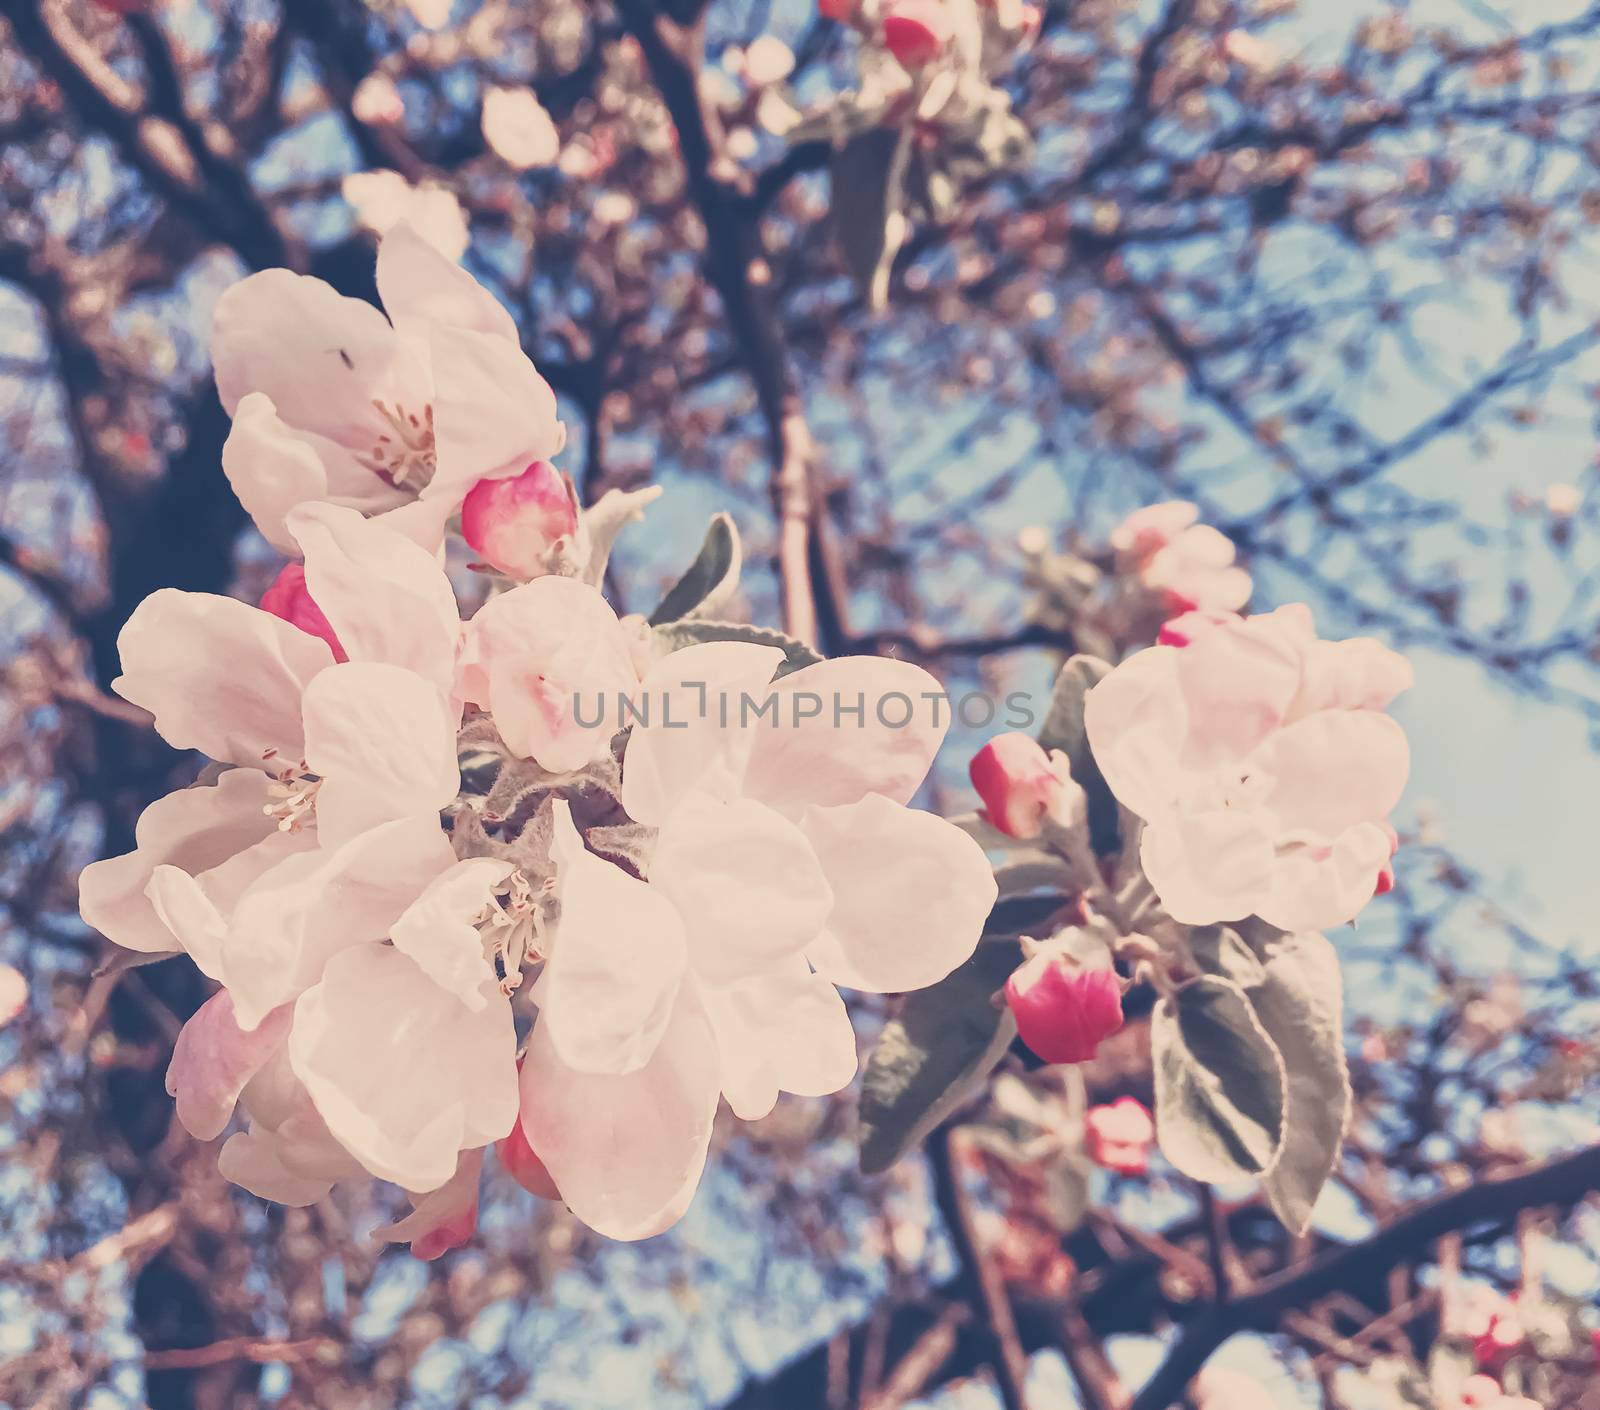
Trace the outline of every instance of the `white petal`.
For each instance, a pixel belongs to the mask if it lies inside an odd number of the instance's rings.
[[[264,812],[271,799],[269,778],[255,769],[236,769],[225,771],[213,786],[196,786],[176,791],[148,805],[135,826],[136,851],[90,864],[79,874],[80,910],[85,921],[120,946],[149,954],[179,949],[176,939],[144,895],[156,865],[170,864],[196,876],[267,837],[276,827]]]
[[[859,803],[839,808],[808,808],[801,824],[834,891],[835,903],[822,936],[806,952],[814,967],[830,982],[868,992],[906,992],[937,982],[972,955],[998,892],[992,870],[981,846],[956,826],[929,813],[906,809],[875,793]]]
[[[540,1026],[566,1065],[583,1072],[616,1074],[637,1070],[648,1061],[669,1022],[685,971],[686,957],[683,923],[664,893],[587,851],[573,826],[567,804],[557,803],[552,847],[561,907],[554,944],[540,981]]]
[[[1271,819],[1260,814],[1219,809],[1190,813],[1146,824],[1141,841],[1141,860],[1145,873],[1161,902],[1173,918],[1187,924],[1206,924],[1239,920],[1254,912],[1269,883],[1273,865],[1273,843],[1267,826]]]
[[[1390,835],[1374,822],[1351,827],[1328,848],[1301,846],[1283,849],[1273,862],[1269,892],[1257,907],[1257,913],[1270,924],[1286,930],[1326,929],[1351,921],[1374,895],[1378,873],[1390,856]]]
[[[1197,761],[1243,757],[1280,724],[1299,686],[1304,643],[1286,628],[1289,620],[1272,614],[1220,624],[1177,652],[1178,674],[1189,715],[1188,753]]]
[[[803,831],[767,806],[747,799],[725,803],[701,791],[689,795],[673,812],[661,832],[649,869],[650,886],[666,894],[683,918],[691,968],[709,984],[723,984],[798,957],[827,922],[835,899],[826,877]]]
[[[287,1005],[273,1012],[253,1031],[245,1031],[237,1025],[229,992],[220,989],[191,1016],[180,1031],[166,1075],[166,1091],[176,1099],[176,1113],[182,1126],[198,1140],[212,1140],[224,1130],[246,1085],[284,1043],[293,1013]]]
[[[629,653],[627,637],[610,606],[595,588],[569,578],[548,575],[491,598],[469,622],[463,648],[460,690],[467,701],[491,709],[504,741],[519,757],[530,758],[554,773],[577,769],[606,753],[617,726],[617,695],[637,692],[638,682]]]
[[[1094,758],[1114,796],[1136,815],[1148,819],[1161,816],[1171,806],[1181,781],[1187,714],[1178,682],[1178,647],[1153,646],[1128,657],[1087,693],[1084,707],[1085,725]]]
[[[321,981],[297,999],[289,1046],[293,1067],[335,1137],[373,1173],[419,1193],[437,1189],[455,1174],[458,1151],[490,1143],[508,1132],[517,1114],[516,1037],[509,1004],[501,1001],[476,1014],[431,981],[410,959],[387,945],[356,945],[329,959]]]
[[[252,1126],[250,1130],[234,1133],[224,1144],[218,1158],[218,1172],[226,1179],[260,1198],[291,1207],[305,1207],[316,1203],[329,1193],[334,1180],[297,1174],[285,1163],[281,1139],[269,1129]]]
[[[1370,711],[1324,710],[1303,718],[1274,733],[1257,755],[1275,782],[1266,806],[1276,814],[1284,831],[1313,834],[1319,841],[1330,841],[1357,823],[1381,821],[1393,808],[1402,794],[1409,770],[1409,746],[1401,726],[1389,716]]]
[[[398,666],[350,662],[331,667],[312,682],[304,698],[305,747],[303,756],[310,771],[322,778],[316,801],[319,835],[327,846],[336,846],[373,827],[401,817],[437,813],[456,798],[459,787],[455,722],[437,691],[423,678]]]
[[[380,311],[362,300],[341,295],[323,281],[276,268],[251,275],[226,291],[217,304],[211,342],[219,398],[231,416],[248,392],[264,393],[288,425],[319,435],[361,455],[376,444],[377,420],[374,399],[418,410],[427,402],[427,386],[414,357]]]
[[[519,339],[516,325],[507,310],[465,270],[446,257],[420,235],[410,223],[403,220],[390,227],[378,245],[375,278],[380,299],[395,327],[404,333],[424,332],[430,324],[452,327],[498,336],[517,346]]]
[[[810,970],[802,959],[775,971],[704,992],[705,1006],[717,1040],[724,1092],[736,1117],[756,1121],[770,1112],[781,1090],[804,1096],[826,1096],[847,1086],[858,1068],[855,1036],[845,1005],[832,984]]]
[[[317,505],[303,507],[292,516],[289,527],[305,556],[306,585],[313,599],[327,617],[350,660],[401,666],[423,677],[442,694],[450,693],[462,628],[453,588],[435,556],[386,524],[337,506]]]
[[[564,444],[564,431],[558,419],[555,395],[517,344],[497,335],[462,329],[434,327],[429,341],[434,377],[434,427],[438,470],[424,492],[426,498],[444,498],[457,505],[476,481],[486,476],[519,473],[532,461],[552,459]]]
[[[743,698],[748,695],[759,706],[767,696],[772,674],[783,657],[780,649],[747,642],[700,643],[669,654],[651,665],[636,695],[641,718],[628,717],[632,727],[623,762],[623,805],[631,818],[647,825],[658,826],[687,791],[696,787],[724,797],[738,796],[755,732],[744,717]]]
[[[856,803],[873,792],[899,803],[908,802],[923,782],[949,726],[949,706],[938,679],[913,663],[860,655],[825,661],[790,674],[773,685],[779,701],[777,726],[758,725],[745,780],[745,793],[796,818],[807,805],[830,807]]]
[[[493,888],[513,870],[513,863],[487,856],[464,859],[436,877],[394,924],[389,934],[396,948],[411,957],[439,986],[452,993],[470,1009],[481,1010],[488,1001],[484,985],[494,985],[495,975],[485,955],[483,939],[474,924],[492,899]]]
[[[1355,638],[1339,641],[1313,641],[1306,648],[1304,672],[1299,692],[1290,708],[1289,717],[1293,720],[1323,709],[1380,710],[1413,684],[1413,671],[1409,660],[1370,638]]]
[[[126,699],[153,712],[157,732],[177,749],[195,749],[218,761],[261,766],[268,750],[294,762],[303,757],[300,701],[306,687],[317,673],[332,664],[332,653],[324,642],[275,616],[228,597],[163,588],[142,600],[117,638],[123,671],[112,687]]]
[[[401,819],[362,834],[340,847],[296,855],[272,870],[242,897],[229,922],[224,968],[241,1026],[252,1026],[271,1010],[317,982],[330,958],[348,947],[382,938],[431,879],[455,863],[454,854],[435,817]]]
[[[521,1073],[523,1130],[576,1217],[601,1234],[619,1240],[642,1239],[661,1232],[677,1221],[692,1200],[705,1162],[719,1090],[720,1066],[715,1040],[700,1004],[686,992],[649,1063],[628,1074],[587,1074],[565,1066],[556,1053],[542,1020],[535,1025]]]

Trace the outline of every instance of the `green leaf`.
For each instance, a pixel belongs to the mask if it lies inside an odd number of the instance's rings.
[[[1004,1055],[1017,1031],[1008,1007],[994,999],[1009,974],[1021,963],[1021,948],[1016,942],[993,941],[980,945],[974,956],[939,983],[908,995],[898,1016],[887,1024],[865,1068],[859,1114],[861,1166],[866,1174],[883,1171],[923,1139],[964,1101]]]
[[[1256,952],[1235,929],[1224,925],[1193,928],[1188,935],[1191,951],[1202,972],[1228,980],[1245,989],[1261,984],[1266,976],[1266,970]]]
[[[1163,1154],[1178,1170],[1201,1181],[1222,1182],[1259,1176],[1273,1168],[1284,1143],[1286,1111],[1284,1062],[1241,988],[1228,980],[1205,975],[1159,1003],[1152,1017],[1151,1037],[1157,1107],[1158,1140]]]
[[[712,516],[704,541],[695,559],[647,619],[651,626],[658,626],[692,616],[708,616],[725,607],[738,587],[742,564],[741,542],[735,523],[728,514],[720,512]]]
[[[1084,697],[1112,669],[1103,659],[1077,654],[1065,663],[1055,683],[1046,716],[1038,737],[1042,748],[1063,751],[1070,763],[1073,777],[1088,795],[1090,838],[1095,852],[1102,857],[1117,853],[1120,845],[1118,806],[1093,756],[1084,723]]]
[[[834,152],[831,173],[831,214],[835,235],[848,268],[864,292],[869,309],[880,312],[886,304],[889,270],[903,236],[904,173],[913,135],[910,125],[899,127],[874,127],[854,135]]]
[[[1287,1074],[1288,1119],[1282,1155],[1263,1183],[1273,1210],[1288,1229],[1299,1234],[1309,1225],[1313,1206],[1337,1159],[1349,1116],[1352,1097],[1343,1039],[1341,974],[1334,946],[1319,933],[1289,934],[1269,948],[1262,982],[1248,991],[1256,1015],[1281,1054]]]
[[[714,641],[739,641],[779,647],[786,657],[776,673],[780,677],[806,666],[817,664],[822,658],[807,645],[775,629],[739,623],[712,621],[699,618],[689,618],[656,626],[652,634],[657,653],[664,654],[692,645]]]

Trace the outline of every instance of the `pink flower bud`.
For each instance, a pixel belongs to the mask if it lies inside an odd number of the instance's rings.
[[[1038,836],[1044,816],[1061,783],[1045,751],[1033,738],[1019,732],[1010,732],[991,739],[973,758],[969,766],[970,779],[983,802],[986,818],[1000,831],[1016,839]]]
[[[468,492],[462,505],[461,522],[464,538],[491,566],[514,578],[526,581],[552,572],[552,553],[563,540],[571,540],[577,531],[576,509],[564,479],[548,462],[536,461],[515,477],[480,479]]]
[[[1094,1107],[1086,1114],[1085,1123],[1090,1157],[1097,1163],[1110,1170],[1129,1175],[1144,1174],[1148,1168],[1149,1151],[1155,1136],[1154,1122],[1146,1108],[1133,1097],[1122,1097],[1114,1104]]]
[[[1041,949],[1024,962],[1006,981],[1004,993],[1023,1042],[1046,1063],[1082,1063],[1094,1057],[1100,1042],[1123,1027],[1120,982],[1110,968],[1083,968],[1059,950]]]
[[[27,1002],[29,989],[26,979],[16,968],[0,963],[0,1027],[6,1026],[21,1013]]]
[[[885,45],[902,66],[910,70],[921,68],[937,57],[952,37],[953,29],[950,16],[942,0],[900,0],[890,8],[883,21],[883,38]]]
[[[259,606],[271,614],[324,641],[330,648],[336,662],[345,662],[348,658],[332,626],[307,589],[304,566],[296,561],[290,561],[282,570],[260,599]]]
[[[510,1133],[496,1144],[496,1154],[502,1166],[522,1187],[540,1198],[559,1199],[559,1192],[547,1169],[530,1145],[519,1116]]]
[[[855,16],[858,10],[859,0],[818,0],[818,14],[824,18],[841,23],[849,23]]]

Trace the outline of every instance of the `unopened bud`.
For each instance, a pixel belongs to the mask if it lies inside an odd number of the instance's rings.
[[[1047,812],[1065,825],[1071,825],[1071,799],[1062,795],[1070,789],[1082,790],[1072,782],[1063,756],[1053,760],[1033,738],[1017,731],[997,736],[980,749],[969,764],[969,776],[984,805],[984,814],[995,828],[1013,838],[1030,838],[1038,835]]]
[[[259,604],[261,609],[322,640],[330,647],[336,662],[345,662],[348,658],[331,624],[307,589],[304,565],[292,560],[280,572],[272,584],[261,597]]]
[[[517,476],[480,479],[468,492],[461,508],[462,535],[489,565],[522,582],[551,573],[558,548],[573,539],[577,531],[576,507],[564,478],[547,462],[535,461]]]
[[[923,67],[939,56],[952,37],[953,25],[944,0],[899,0],[889,10],[883,21],[883,40],[890,52],[903,67],[912,71]]]
[[[818,12],[821,17],[841,23],[848,23],[854,19],[858,11],[860,0],[818,0]]]
[[[1099,1165],[1119,1173],[1134,1175],[1145,1173],[1148,1167],[1149,1152],[1155,1136],[1155,1125],[1148,1111],[1136,1098],[1124,1097],[1111,1105],[1093,1107],[1084,1119],[1090,1157]]]
[[[1019,1035],[1030,1050],[1047,1063],[1081,1063],[1094,1057],[1100,1043],[1123,1026],[1120,981],[1110,968],[1084,968],[1058,948],[1043,948],[1023,963],[1006,981],[1004,992],[1009,1007],[1017,1023]]]

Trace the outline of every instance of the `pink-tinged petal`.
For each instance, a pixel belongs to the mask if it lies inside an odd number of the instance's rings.
[[[389,935],[396,948],[413,959],[434,981],[474,1011],[484,1009],[496,978],[485,953],[484,939],[475,925],[493,899],[494,888],[512,872],[514,863],[488,856],[464,859],[435,878],[394,924]]]
[[[297,854],[261,877],[235,906],[227,927],[225,973],[241,1026],[252,1027],[269,1012],[318,981],[331,957],[354,945],[383,938],[429,881],[455,863],[453,851],[435,816],[400,819],[359,835],[341,847]]]
[[[223,469],[233,489],[265,538],[284,554],[297,552],[285,518],[298,504],[327,501],[375,514],[405,502],[408,496],[360,460],[355,452],[327,438],[290,426],[281,418],[269,396],[253,391],[241,398],[222,455]]]
[[[299,1174],[285,1164],[282,1141],[272,1130],[254,1127],[230,1136],[219,1153],[218,1170],[223,1177],[257,1197],[290,1207],[307,1207],[320,1201],[332,1189],[333,1179]]]
[[[179,949],[178,942],[144,894],[157,865],[170,864],[196,876],[264,839],[276,829],[264,810],[272,800],[270,779],[254,769],[226,770],[213,786],[197,786],[173,792],[147,806],[135,826],[136,851],[90,864],[79,874],[80,910],[85,921],[121,947],[147,953],[162,953]]]
[[[1281,724],[1299,685],[1303,645],[1266,617],[1227,622],[1201,635],[1177,654],[1179,683],[1188,709],[1189,731],[1186,753],[1196,761],[1212,762],[1244,756]]]
[[[412,1197],[413,1212],[397,1222],[374,1231],[374,1238],[391,1243],[408,1243],[414,1256],[424,1261],[432,1261],[446,1252],[469,1242],[476,1230],[479,1200],[479,1185],[484,1156],[482,1147],[459,1153],[455,1172],[446,1183],[428,1194]]]
[[[435,326],[429,340],[434,379],[434,427],[438,469],[423,495],[459,504],[472,484],[484,477],[518,473],[532,461],[552,459],[564,446],[565,436],[552,389],[516,343],[494,334]]]
[[[257,1028],[248,1032],[237,1025],[229,992],[221,989],[195,1012],[180,1031],[166,1075],[166,1090],[175,1098],[178,1120],[191,1135],[200,1140],[213,1140],[226,1126],[247,1083],[286,1041],[293,1011],[286,1005],[268,1014]]]
[[[1217,810],[1189,813],[1147,824],[1141,837],[1141,859],[1144,871],[1166,910],[1178,921],[1188,924],[1207,924],[1239,920],[1256,912],[1258,901],[1270,883],[1273,865],[1273,841],[1268,828],[1270,820],[1257,813]]]
[[[650,885],[670,899],[683,921],[691,969],[709,984],[724,984],[798,958],[821,930],[833,907],[833,891],[802,829],[764,805],[745,799],[726,803],[704,792],[695,792],[675,809],[661,832],[649,869]]]
[[[425,333],[433,325],[459,328],[500,337],[517,345],[517,328],[509,312],[467,272],[424,239],[409,222],[402,220],[389,228],[379,243],[376,264],[376,283],[382,305],[395,326],[402,334]]]
[[[349,1179],[367,1180],[370,1176],[352,1154],[337,1142],[316,1108],[306,1088],[294,1074],[287,1043],[282,1044],[244,1088],[239,1102],[249,1119],[249,1129],[253,1134],[271,1136],[275,1158],[290,1175],[326,1182]]]
[[[1281,832],[1312,835],[1315,840],[1327,842],[1359,823],[1380,821],[1394,808],[1404,789],[1409,770],[1409,746],[1402,727],[1389,716],[1365,710],[1324,710],[1296,721],[1274,734],[1258,753],[1258,759],[1275,784],[1265,806],[1278,816]]]
[[[1142,559],[1150,557],[1196,522],[1199,511],[1196,505],[1188,501],[1169,501],[1141,508],[1130,513],[1111,533],[1109,543],[1114,550]]]
[[[490,709],[503,739],[513,752],[554,772],[575,770],[607,753],[617,725],[617,695],[631,695],[639,689],[625,631],[597,589],[573,579],[548,575],[491,598],[468,623],[461,661],[460,690],[466,701]]]
[[[1290,709],[1290,719],[1297,719],[1327,709],[1380,710],[1413,684],[1413,671],[1409,660],[1371,638],[1355,638],[1339,641],[1315,641],[1307,648],[1304,673],[1300,689]]]
[[[1256,909],[1263,921],[1288,931],[1327,929],[1353,920],[1375,893],[1377,876],[1389,859],[1389,837],[1381,825],[1370,821],[1348,829],[1328,847],[1294,846],[1281,850],[1273,863],[1270,885]]]
[[[519,1185],[539,1198],[554,1200],[560,1198],[559,1190],[549,1172],[529,1143],[519,1115],[509,1134],[496,1144],[496,1154],[501,1165]]]
[[[454,1175],[459,1151],[491,1143],[508,1130],[517,1113],[516,1034],[509,1003],[499,1002],[476,1014],[431,981],[411,959],[386,945],[355,945],[331,957],[319,982],[298,998],[288,1046],[293,1067],[332,1133],[371,1173],[422,1194],[440,1188]]]
[[[993,873],[981,846],[959,828],[935,815],[901,807],[880,794],[871,794],[859,803],[835,808],[809,808],[800,823],[834,892],[834,907],[820,936],[807,947],[807,956],[820,974],[832,983],[868,992],[906,992],[937,982],[972,956],[998,892]]]
[[[1171,807],[1180,783],[1182,758],[1188,721],[1178,682],[1179,647],[1159,646],[1142,650],[1121,663],[1087,693],[1084,706],[1086,730],[1094,758],[1114,796],[1126,807],[1143,818],[1159,817]]]
[[[332,626],[306,586],[304,565],[292,560],[285,565],[259,600],[259,607],[326,643],[336,663],[343,663],[348,657]]]
[[[938,680],[919,666],[887,658],[861,656],[832,659],[800,670],[775,683],[778,717],[776,725],[758,724],[745,781],[745,793],[795,818],[808,806],[831,807],[857,803],[870,794],[879,794],[897,803],[907,803],[925,779],[949,726],[950,707]]]
[[[374,399],[420,411],[428,399],[424,371],[379,310],[362,300],[343,296],[323,281],[277,268],[251,275],[226,291],[217,303],[211,342],[218,392],[224,407],[232,416],[247,393],[258,392],[269,398],[283,422],[364,455],[372,450],[379,427]]]
[[[441,696],[426,679],[398,666],[352,662],[331,667],[312,682],[304,697],[305,759],[308,769],[322,779],[316,798],[318,831],[326,846],[337,846],[367,830],[398,818],[439,812],[456,798],[459,788],[455,721]]]
[[[724,798],[738,795],[754,735],[753,711],[765,701],[772,675],[783,656],[780,649],[741,641],[696,644],[665,656],[651,666],[636,694],[640,712],[627,716],[632,726],[623,761],[623,805],[632,819],[653,826],[659,825],[689,791],[699,789]],[[746,696],[754,702],[746,712]]]
[[[269,751],[290,762],[304,757],[300,699],[314,676],[334,663],[327,645],[275,616],[228,597],[163,588],[142,600],[117,639],[124,673],[112,683],[118,694],[153,713],[158,734],[176,748],[197,750],[216,760],[260,767]]]
[[[723,1090],[736,1117],[756,1121],[771,1112],[780,1091],[818,1098],[844,1089],[857,1073],[856,1038],[845,1006],[834,986],[797,959],[775,970],[704,991],[705,1006],[717,1041]]]
[[[350,661],[387,664],[413,671],[445,695],[451,690],[462,627],[452,584],[435,556],[379,520],[368,520],[353,511],[330,505],[306,505],[290,516],[289,527],[305,555],[306,584],[320,609],[325,613]]]
[[[720,1063],[714,1037],[699,1001],[686,992],[647,1065],[628,1074],[589,1074],[567,1067],[558,1057],[542,1020],[535,1025],[521,1073],[521,1120],[527,1140],[547,1168],[566,1203],[583,1223],[609,1238],[633,1241],[659,1234],[678,1220],[691,1203],[705,1163],[720,1086]]]
[[[647,1064],[669,1023],[687,966],[683,922],[664,893],[586,850],[574,827],[566,803],[556,804],[552,847],[561,909],[554,943],[539,982],[540,1026],[565,1065],[581,1072],[613,1074],[632,1072]]]

